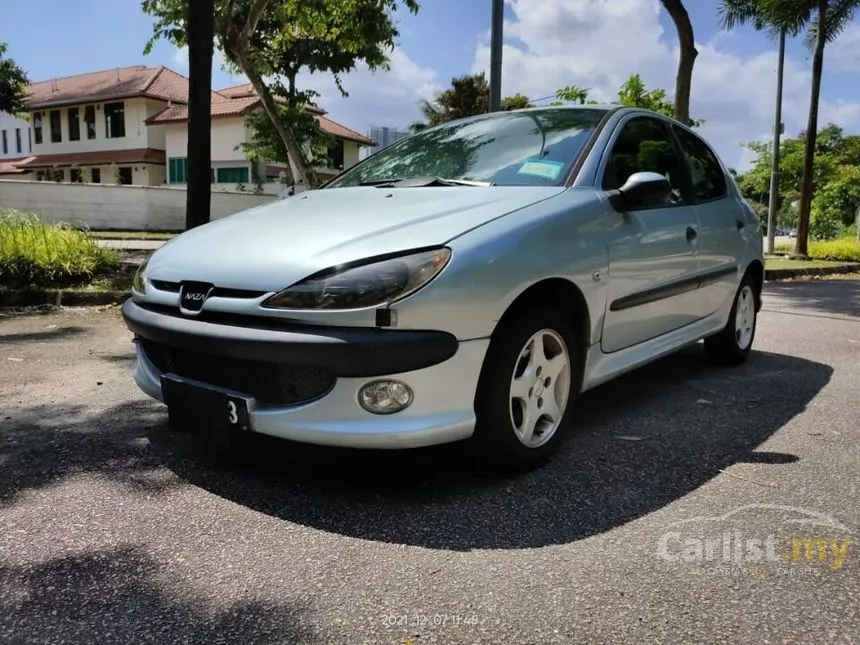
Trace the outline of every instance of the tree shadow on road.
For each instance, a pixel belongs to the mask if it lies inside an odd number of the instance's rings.
[[[831,314],[860,317],[860,280],[813,280],[811,281],[783,281],[770,283],[765,287],[764,302],[764,309],[786,313],[792,313],[793,308],[816,311],[807,315]],[[786,299],[786,307],[770,308],[769,298],[771,295]]]
[[[151,435],[154,445],[162,445],[166,465],[185,480],[256,511],[315,528],[354,537],[442,549],[524,548],[566,543],[603,532],[654,511],[694,490],[734,463],[749,462],[778,465],[797,461],[796,456],[756,451],[758,446],[801,411],[830,380],[831,367],[802,359],[767,353],[753,353],[746,365],[729,370],[711,367],[703,360],[700,347],[693,347],[583,395],[576,407],[576,430],[568,437],[557,457],[543,468],[514,478],[475,474],[460,445],[399,452],[342,450],[305,446],[259,436],[245,443],[241,452],[225,460],[205,452],[198,441],[184,440],[180,451],[173,435],[164,432]]]
[[[65,326],[37,331],[14,333],[3,333],[0,329],[0,349],[5,344],[31,342],[62,341],[67,339],[71,336],[83,333],[88,332],[88,328],[80,326]]]
[[[566,543],[598,534],[655,511],[697,489],[733,463],[752,462],[779,468],[797,457],[756,450],[765,440],[803,410],[829,380],[833,369],[818,362],[755,351],[745,365],[731,369],[714,368],[703,359],[701,346],[694,346],[584,394],[576,404],[576,429],[566,438],[557,457],[543,468],[512,478],[475,473],[460,444],[411,451],[355,451],[302,445],[261,436],[248,437],[237,452],[226,457],[213,452],[201,438],[168,430],[164,407],[143,398],[99,411],[81,407],[40,406],[9,411],[0,426],[0,503],[14,504],[23,493],[78,475],[96,475],[128,488],[131,504],[135,493],[151,495],[172,487],[194,485],[257,512],[324,531],[372,540],[452,550],[525,548]]]
[[[10,643],[199,643],[203,644],[268,642],[313,644],[321,641],[305,615],[308,609],[302,606],[265,604],[250,599],[224,607],[190,594],[187,590],[164,584],[159,578],[159,565],[138,546],[122,546],[107,550],[91,550],[34,564],[0,566],[0,641]]]

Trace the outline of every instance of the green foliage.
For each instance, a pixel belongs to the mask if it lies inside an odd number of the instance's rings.
[[[810,220],[810,238],[815,239],[830,239],[845,226],[850,226],[855,219],[857,209],[860,205],[860,135],[846,135],[841,127],[832,123],[820,130],[816,138],[814,166],[813,197]],[[803,169],[805,141],[799,138],[781,138],[780,147],[779,194],[780,224],[795,225],[797,214],[791,205],[799,199]],[[738,184],[748,201],[766,206],[769,202],[772,144],[768,142],[750,142],[745,145],[757,155],[751,168],[739,178]]]
[[[815,260],[847,262],[860,262],[860,241],[855,237],[845,236],[836,239],[812,241],[809,245],[808,252],[809,257]],[[793,245],[778,245],[774,251],[782,253],[790,253],[793,249]]]
[[[47,224],[34,215],[12,210],[0,210],[0,284],[15,287],[29,286],[48,287],[63,287],[84,284],[119,267],[119,257],[116,251],[100,247],[87,233],[68,226]]]
[[[433,101],[421,100],[419,105],[424,120],[410,124],[410,129],[415,132],[450,121],[489,112],[490,98],[490,88],[485,73],[479,73],[452,78],[451,87],[437,94]],[[520,94],[501,98],[501,109],[505,111],[533,107],[528,97]]]
[[[648,90],[639,74],[630,76],[618,90],[617,99],[613,104],[629,107],[636,107],[650,110],[674,118],[675,110],[674,103],[666,99],[667,93],[664,89]],[[556,90],[556,101],[550,105],[561,105],[565,103],[588,104],[594,104],[599,103],[589,97],[590,90],[572,85]],[[701,120],[691,120],[690,126],[700,126],[705,122]]]
[[[306,106],[310,101],[311,92],[307,92],[293,105],[279,103],[278,107],[280,118],[284,124],[291,128],[299,144],[310,150],[309,160],[312,165],[325,165],[328,147],[335,142],[334,138],[323,131],[318,125],[314,115]],[[289,156],[283,140],[268,115],[259,109],[246,115],[245,122],[250,131],[249,141],[241,143],[238,147],[250,161],[261,162],[288,163]]]
[[[17,114],[25,111],[28,94],[27,88],[29,83],[26,73],[17,65],[13,59],[5,57],[7,49],[6,43],[0,42],[0,112],[5,112],[11,114]]]
[[[344,97],[348,94],[341,82],[341,75],[350,72],[361,62],[372,70],[388,68],[390,54],[400,33],[393,16],[401,5],[414,14],[420,8],[416,0],[215,0],[215,28],[217,44],[224,54],[228,67],[243,71],[255,85],[260,84],[268,94],[268,88],[262,79],[272,79],[275,86],[283,87],[291,110],[284,122],[288,127],[281,135],[284,148],[292,151],[290,156],[302,174],[316,181],[310,163],[300,145],[291,147],[301,137],[292,131],[292,118],[297,117],[296,127],[302,128],[296,110],[302,103],[302,93],[295,87],[299,71],[331,74]],[[165,39],[179,47],[186,44],[185,21],[186,0],[142,0],[143,11],[155,18],[152,37],[143,50],[148,54],[156,40]],[[269,103],[269,118],[280,120],[285,115]]]

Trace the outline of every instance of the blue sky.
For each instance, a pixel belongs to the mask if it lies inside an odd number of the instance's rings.
[[[574,82],[611,98],[621,79],[633,71],[641,73],[649,87],[664,87],[671,92],[674,80],[674,25],[653,0],[538,0],[514,0],[507,8],[504,94],[520,91],[533,97],[550,95],[559,87]],[[321,104],[337,119],[361,131],[372,125],[405,125],[417,116],[416,101],[447,85],[452,77],[486,67],[491,0],[426,0],[417,17],[399,11],[401,39],[390,73],[373,75],[362,69],[346,79],[351,99],[339,98],[328,78],[309,78],[306,83],[322,92]],[[52,2],[50,11],[34,12],[30,2],[3,3],[3,38],[9,45],[9,54],[36,80],[134,64],[167,65],[181,72],[187,71],[181,55],[167,42],[158,43],[149,57],[141,52],[151,33],[151,19],[141,12],[139,0],[76,0],[70,3]],[[730,164],[742,161],[738,142],[768,134],[767,115],[773,112],[776,42],[748,28],[721,34],[713,0],[687,0],[701,54],[694,73],[693,114],[707,119],[708,135],[719,139],[717,146]],[[860,118],[860,53],[860,28],[855,24],[828,54],[823,91],[825,117],[838,116],[850,130]],[[804,124],[808,99],[809,54],[800,40],[789,42],[786,120],[789,134]],[[216,88],[239,82],[218,69],[213,80]]]

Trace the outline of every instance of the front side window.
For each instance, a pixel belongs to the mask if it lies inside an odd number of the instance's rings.
[[[563,183],[586,143],[605,115],[607,110],[596,108],[549,108],[515,112],[500,112],[454,121],[424,130],[413,136],[400,140],[352,167],[325,188],[358,186],[363,183],[416,178],[437,178],[487,182],[497,185],[557,186]]]
[[[727,195],[727,183],[721,166],[714,152],[698,137],[684,129],[674,126],[675,132],[685,156],[691,179],[696,201],[703,202],[719,199]]]
[[[62,141],[61,118],[61,110],[52,110],[50,113],[50,137],[52,143],[57,143]]]
[[[106,103],[104,107],[106,130],[106,138],[121,138],[125,136],[124,103],[118,102],[116,103]]]
[[[683,199],[681,165],[670,138],[669,133],[662,121],[649,117],[634,117],[622,126],[622,130],[613,145],[611,153],[605,168],[602,186],[603,190],[612,190],[621,188],[630,176],[638,172],[653,172],[667,177],[672,187],[671,203],[681,203]]]

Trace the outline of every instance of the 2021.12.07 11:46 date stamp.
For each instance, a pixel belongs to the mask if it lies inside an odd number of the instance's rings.
[[[382,623],[387,627],[427,628],[446,627],[477,627],[483,622],[477,614],[468,612],[462,613],[431,613],[409,612],[407,613],[390,613],[382,615]]]

